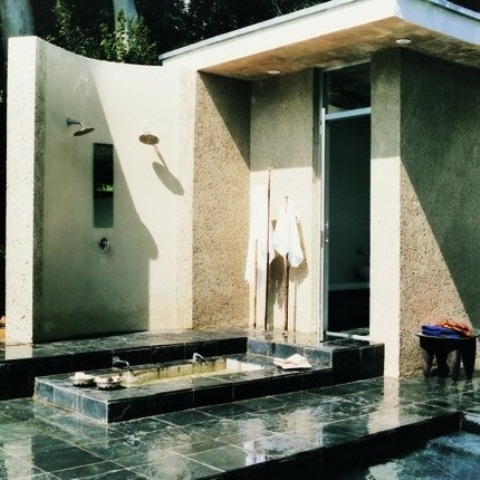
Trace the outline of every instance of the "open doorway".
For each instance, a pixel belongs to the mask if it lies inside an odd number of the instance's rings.
[[[371,143],[370,106],[370,77],[368,64],[361,64],[324,73],[324,134],[325,138],[323,155],[325,156],[324,215],[328,237],[328,244],[323,253],[323,281],[324,287],[323,324],[324,330],[330,336],[367,337],[369,333],[369,301],[370,297],[369,278],[370,256],[370,147]]]
[[[335,332],[357,331],[361,329],[364,334],[369,325],[369,295],[370,235],[370,118],[366,116],[333,121],[329,128],[329,158],[330,162],[329,207],[329,261],[328,330]]]

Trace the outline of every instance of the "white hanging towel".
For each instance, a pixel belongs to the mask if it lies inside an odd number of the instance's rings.
[[[273,249],[288,260],[289,266],[296,268],[303,262],[304,258],[298,229],[296,211],[292,201],[285,197],[280,206],[279,212],[273,236]]]
[[[267,204],[268,193],[267,188],[262,186],[255,186],[251,194],[250,223],[250,232],[245,272],[244,279],[250,284],[254,284],[255,280],[255,274],[257,274],[257,280],[260,285],[265,281],[267,269],[267,256],[269,253],[271,259],[273,256],[273,251],[271,247],[271,240],[272,236],[270,230],[271,227],[268,220],[268,202]]]

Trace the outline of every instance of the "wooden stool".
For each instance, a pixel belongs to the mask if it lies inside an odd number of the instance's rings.
[[[423,372],[425,377],[429,378],[434,358],[437,360],[438,376],[445,378],[451,373],[451,377],[454,381],[458,379],[460,364],[463,363],[465,374],[467,379],[471,379],[473,375],[476,353],[476,346],[478,333],[471,337],[451,338],[452,337],[429,336],[418,333],[417,335],[420,339],[420,346],[422,350],[423,366]],[[451,370],[447,363],[447,360],[450,355],[451,359]]]

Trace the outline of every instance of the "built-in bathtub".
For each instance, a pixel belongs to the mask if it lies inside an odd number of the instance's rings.
[[[235,358],[219,357],[214,357],[207,360],[203,359],[197,362],[187,361],[184,363],[176,363],[172,365],[158,364],[126,369],[120,376],[120,385],[126,388],[137,387],[156,384],[164,382],[166,383],[186,377],[193,378],[203,378],[218,375],[230,375],[256,371],[264,369],[264,366],[255,363],[243,362]]]
[[[54,374],[35,375],[35,385],[31,387],[35,399],[52,404],[97,422],[112,423],[162,413],[310,389],[379,376],[383,373],[383,345],[350,339],[335,339],[320,343],[303,342],[303,337],[295,335],[291,338],[283,334],[267,334],[251,337],[223,338],[217,333],[218,338],[202,337],[198,332],[179,342],[179,336],[162,335],[161,341],[150,340],[147,346],[132,344],[125,346],[123,338],[109,346],[102,342],[102,349],[110,348],[109,359],[102,357],[101,364],[93,354],[87,365],[98,363],[99,367],[85,367],[85,362],[76,363],[76,368],[94,376],[122,375],[126,368],[103,368],[119,358],[135,372],[152,368],[173,372],[186,363],[191,369],[194,352],[198,352],[205,356],[205,365],[217,358],[224,358],[256,366],[234,373],[225,371],[212,373],[181,375],[135,387],[101,391],[94,386],[86,388],[77,387],[72,384],[71,377],[76,372],[66,368]],[[309,360],[311,368],[304,370],[284,370],[273,364],[275,357],[286,359],[297,354]],[[65,361],[65,367],[72,366],[73,361]]]
[[[72,374],[62,374],[36,378],[35,398],[58,406],[78,414],[103,423],[117,422],[162,413],[213,404],[223,403],[323,386],[331,384],[331,367],[323,364],[312,364],[309,369],[284,370],[273,364],[274,357],[248,353],[232,355],[208,357],[197,363],[187,360],[150,364],[121,369],[115,368],[84,372],[98,379],[118,378],[118,388],[106,389],[99,389],[96,384],[85,387],[75,386],[72,382]]]

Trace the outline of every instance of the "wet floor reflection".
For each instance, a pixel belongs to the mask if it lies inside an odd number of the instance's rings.
[[[282,479],[279,461],[300,468],[306,461],[314,471],[329,465],[329,459],[342,458],[342,452],[375,450],[403,429],[420,435],[461,424],[455,414],[461,409],[477,420],[480,413],[480,379],[454,383],[426,381],[422,378],[400,380],[377,378],[337,386],[241,401],[158,415],[120,423],[107,425],[87,421],[51,406],[28,399],[0,401],[0,479],[125,478],[178,479],[219,479],[234,473],[238,479],[267,478],[270,466],[277,479]],[[359,476],[346,478],[373,478],[377,471],[395,477],[397,468],[408,468],[387,462],[369,470],[356,470]]]

